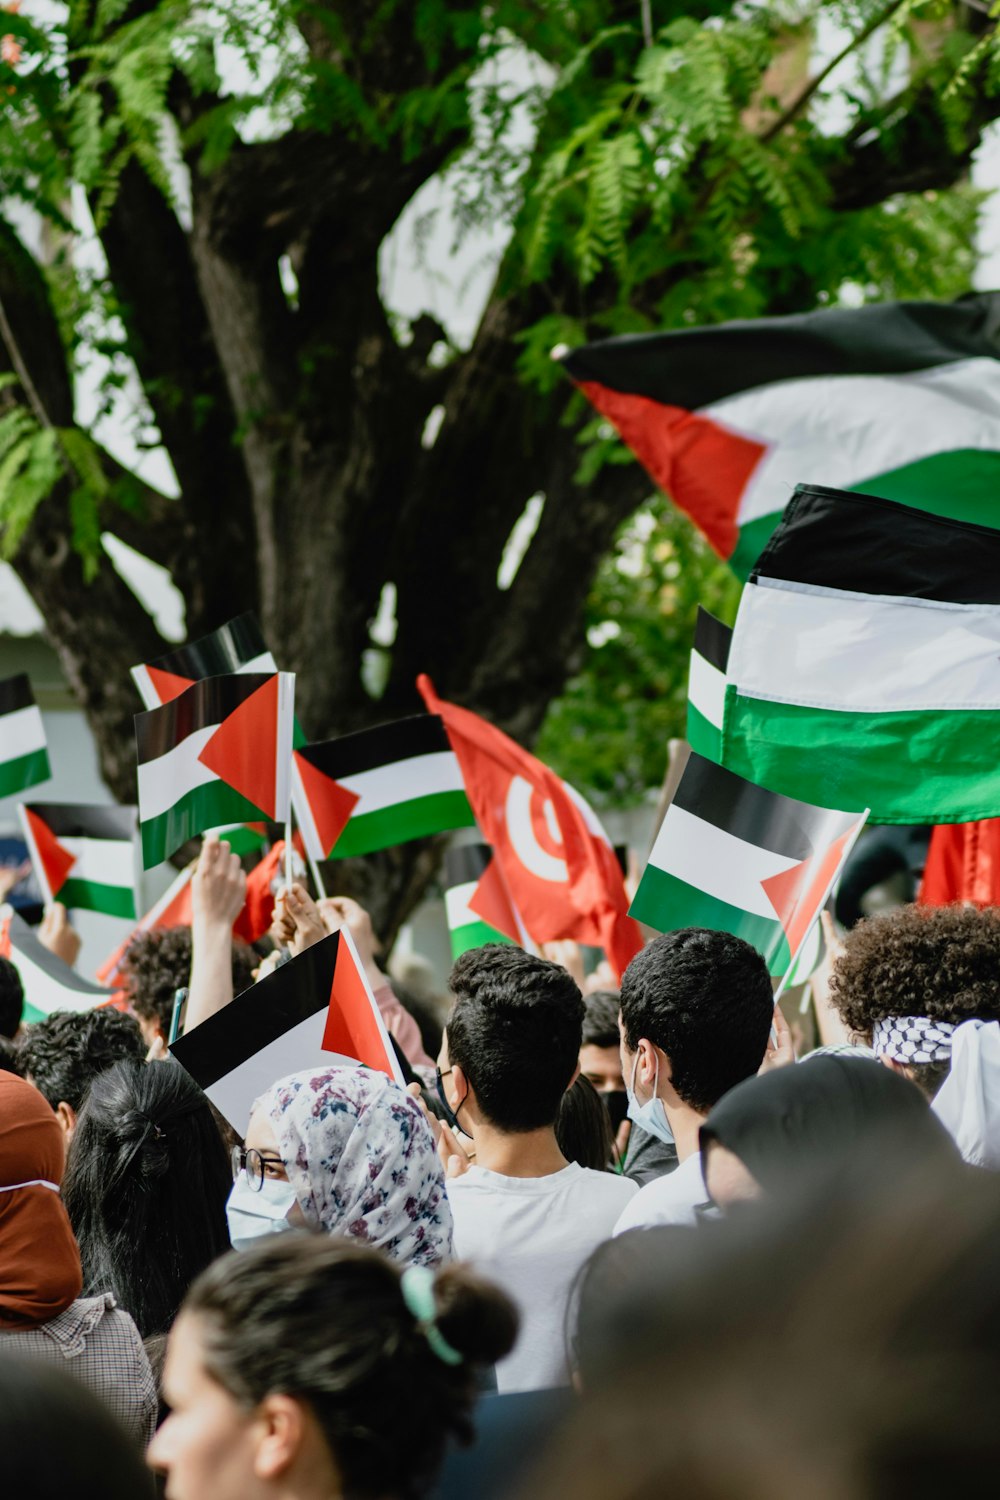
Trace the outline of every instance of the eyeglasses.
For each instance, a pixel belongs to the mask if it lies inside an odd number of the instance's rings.
[[[234,1144],[231,1153],[232,1180],[236,1181],[241,1171],[245,1172],[248,1183],[253,1190],[261,1192],[266,1174],[266,1167],[277,1166],[284,1172],[284,1164],[280,1156],[264,1156],[255,1148],[246,1149]]]

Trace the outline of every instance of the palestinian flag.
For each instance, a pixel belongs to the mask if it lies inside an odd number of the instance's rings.
[[[630,909],[630,915],[661,932],[696,926],[730,932],[748,941],[765,957],[772,975],[783,978],[803,946],[864,823],[866,815],[811,805],[769,792],[692,753],[661,827]]]
[[[189,838],[222,824],[266,819],[285,823],[289,813],[289,781],[294,693],[294,674],[239,674],[201,679],[164,706],[136,716],[139,804],[144,868],[162,862]]]
[[[789,796],[870,807],[874,822],[955,823],[1000,814],[997,746],[1000,741],[1000,532],[927,514],[882,499],[801,485],[743,592],[729,655],[722,762],[736,773]]]
[[[457,959],[462,953],[489,943],[517,942],[516,925],[510,930],[511,923],[516,921],[507,903],[506,932],[494,926],[469,904],[475,900],[492,861],[492,852],[487,844],[475,843],[449,849],[445,856],[445,906],[453,959]]]
[[[190,926],[192,922],[192,905],[190,885],[197,861],[193,861],[179,873],[155,904],[140,920],[136,926],[96,971],[97,977],[102,983],[111,984],[119,977],[122,959],[131,942],[143,932],[180,926]]]
[[[696,621],[694,643],[690,658],[687,723],[687,740],[693,751],[715,762],[721,761],[723,716],[725,703],[726,675],[732,630],[700,606]]]
[[[271,674],[278,670],[272,654],[267,647],[255,616],[246,612],[208,635],[165,654],[154,662],[134,666],[131,671],[145,708],[151,709],[173,700],[194,683],[205,678],[237,673]]]
[[[616,337],[574,350],[562,359],[566,370],[599,411],[612,423],[654,479],[689,517],[739,576],[745,578],[776,524],[795,485],[816,480],[894,500],[956,519],[1000,526],[1000,293],[982,293],[951,303],[889,303],[854,309],[838,308],[659,334]]]
[[[0,906],[0,955],[10,960],[18,971],[25,992],[24,1023],[36,1022],[57,1011],[85,1011],[110,1002],[115,998],[115,992],[82,977],[72,968],[45,947],[31,928],[8,906]]]
[[[294,755],[295,775],[310,812],[299,819],[308,852],[316,859],[356,857],[422,837],[474,825],[474,819],[464,787],[461,772],[440,718],[431,713],[393,721],[333,740],[299,748]]]
[[[22,673],[0,681],[0,798],[12,796],[51,778],[46,736],[41,714],[36,704],[27,674]]]
[[[19,814],[34,869],[46,906],[56,899],[69,909],[94,911],[127,919],[136,919],[136,838],[137,820],[135,807],[57,804],[19,804]]]
[[[350,933],[343,929],[325,938],[273,972],[170,1046],[172,1053],[241,1136],[245,1133],[254,1100],[282,1077],[304,1069],[362,1065],[383,1072],[402,1085],[404,1078]]]

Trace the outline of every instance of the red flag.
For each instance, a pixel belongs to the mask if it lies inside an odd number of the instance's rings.
[[[932,830],[927,859],[918,897],[919,903],[935,906],[961,901],[980,906],[1000,904],[1000,819],[992,818],[956,825],[937,825]]]
[[[469,909],[485,922],[515,943],[520,943],[524,937],[495,856],[491,857],[468,903]]]
[[[271,884],[276,875],[280,875],[286,842],[280,839],[248,874],[245,904],[233,927],[234,935],[251,944],[264,935],[271,926],[274,909],[274,897],[271,890]]]
[[[438,698],[428,677],[421,675],[416,683],[429,711],[441,716],[461,769],[467,795],[483,836],[493,848],[500,876],[530,938],[536,943],[565,939],[602,947],[619,976],[643,943],[638,927],[628,916],[623,876],[612,847],[590,807],[549,768],[480,716]]]

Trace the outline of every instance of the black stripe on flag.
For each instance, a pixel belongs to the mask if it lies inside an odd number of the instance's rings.
[[[273,673],[241,673],[207,678],[196,682],[176,698],[166,704],[135,716],[135,726],[138,762],[142,763],[157,759],[199,729],[219,724],[257,690],[274,677]]]
[[[83,838],[128,841],[134,837],[137,825],[137,810],[135,806],[31,803],[25,807],[44,822],[57,838]]]
[[[692,752],[671,804],[749,844],[795,860],[805,860],[814,853],[817,836],[829,815],[826,810],[766,790]],[[845,814],[837,836],[847,831],[856,823],[858,815]]]
[[[445,857],[445,890],[480,879],[488,865],[492,852],[489,846],[483,843],[471,843],[447,849]]]
[[[193,680],[236,672],[247,662],[254,660],[268,649],[255,614],[245,612],[208,635],[168,653],[145,665]]]
[[[441,719],[438,715],[424,714],[389,722],[331,740],[304,746],[298,752],[321,772],[335,781],[418,756],[450,750],[450,744]]]
[[[0,681],[0,717],[35,705],[35,700],[27,673],[20,673]]]
[[[697,614],[694,638],[694,651],[723,674],[727,671],[728,659],[732,638],[732,629],[699,605]]]
[[[798,315],[731,322],[709,327],[652,334],[625,335],[602,340],[571,351],[561,363],[575,382],[594,382],[616,391],[641,395],[665,404],[693,411],[745,390],[778,381],[824,376],[915,372],[972,357],[1000,358],[1000,293],[981,293],[953,303],[902,302],[878,304],[856,309],[833,308]]]
[[[169,1051],[205,1091],[307,1019],[328,1009],[335,973],[340,940],[339,933],[333,933],[277,969],[172,1044]]]
[[[937,516],[879,497],[809,485],[798,485],[780,522],[754,567],[750,580],[771,579],[817,587],[960,604],[1000,605],[1000,530]]]

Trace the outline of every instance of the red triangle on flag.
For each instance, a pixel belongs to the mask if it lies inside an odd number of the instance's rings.
[[[495,856],[491,857],[468,902],[469,909],[489,925],[516,943],[521,943],[521,935],[516,917]]]
[[[785,871],[760,882],[782,925],[793,957],[815,921],[839,867],[858,828],[855,824],[825,849]]]
[[[161,706],[175,699],[182,693],[192,686],[193,680],[181,676],[148,664],[145,669],[159,700]]]
[[[274,674],[227,715],[200,753],[199,761],[269,817],[276,817],[279,683],[278,675]]]
[[[319,770],[300,752],[294,751],[294,757],[320,842],[327,855],[333,850],[359,800],[359,796]]]
[[[53,899],[65,883],[71,869],[76,862],[76,858],[58,839],[41,816],[26,807],[24,811],[30,828],[34,849],[42,868],[41,872]]]
[[[379,1021],[374,1002],[348,943],[340,932],[329,1005],[322,1045],[323,1050],[352,1058],[369,1067],[395,1077],[394,1070],[387,1054],[385,1035]]]

